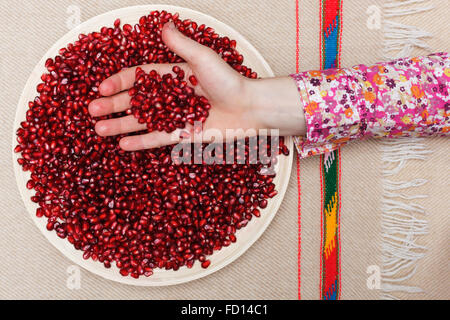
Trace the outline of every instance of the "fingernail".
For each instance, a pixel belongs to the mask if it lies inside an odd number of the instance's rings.
[[[104,93],[105,89],[103,88],[104,86],[103,87],[103,82],[99,85],[98,89],[100,94],[103,96],[105,95]]]
[[[168,27],[170,30],[175,30],[175,24],[173,22],[169,22]]]
[[[181,131],[179,136],[180,136],[181,139],[187,139],[191,137],[189,136],[191,136],[189,132],[185,131]]]

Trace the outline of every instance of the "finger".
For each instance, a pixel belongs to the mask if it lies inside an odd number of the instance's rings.
[[[136,67],[127,68],[113,75],[102,82],[99,87],[100,94],[103,96],[110,96],[118,93],[122,91],[127,90],[133,86],[135,78]],[[173,66],[177,65],[183,67],[186,63],[181,63],[177,64],[150,64],[138,66],[146,72],[150,72],[151,70],[155,70],[161,74],[171,73]]]
[[[174,52],[178,55],[182,57],[187,62],[197,66],[203,65],[209,61],[216,58],[216,55],[214,51],[207,47],[202,45],[196,41],[189,38],[182,34],[176,27],[173,22],[169,22],[164,25],[162,32],[162,38],[164,43]]]
[[[89,112],[93,117],[97,117],[107,115],[113,113],[122,112],[130,107],[130,102],[131,98],[127,92],[123,92],[121,93],[110,97],[106,97],[94,100],[89,104]]]
[[[134,116],[130,115],[124,117],[98,121],[95,126],[95,129],[98,135],[103,136],[111,136],[128,133],[144,130],[147,128],[145,124],[140,124]]]
[[[180,136],[180,132],[181,131],[177,130],[171,133],[155,131],[147,134],[133,136],[129,136],[125,137],[120,140],[119,144],[122,149],[126,151],[135,151],[139,150],[155,148],[173,144],[180,142],[182,139]]]

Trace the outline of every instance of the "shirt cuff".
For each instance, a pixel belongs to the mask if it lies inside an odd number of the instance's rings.
[[[362,91],[360,82],[350,74],[343,69],[329,69],[321,71],[310,71],[291,75],[297,84],[303,108],[306,124],[306,136],[299,136],[294,138],[299,155],[302,158],[332,151],[347,143],[351,140],[361,136],[360,129],[361,121],[358,106],[359,96]],[[359,108],[365,108],[364,104]]]

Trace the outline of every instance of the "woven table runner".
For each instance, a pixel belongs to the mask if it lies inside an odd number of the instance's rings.
[[[68,280],[76,267],[49,243],[33,224],[19,196],[12,168],[11,157],[12,125],[18,99],[33,68],[51,46],[76,24],[107,11],[133,5],[148,5],[152,0],[105,0],[91,1],[51,0],[43,2],[3,0],[0,5],[0,84],[2,88],[0,92],[0,209],[3,219],[0,237],[2,256],[0,260],[0,299],[291,299],[365,299],[398,298],[403,299],[450,298],[448,289],[449,233],[448,160],[449,143],[447,139],[437,138],[391,143],[372,140],[352,143],[333,154],[298,160],[292,171],[285,197],[278,213],[260,239],[235,262],[207,277],[177,286],[152,288],[128,286],[103,279],[82,269],[80,288],[68,287]],[[360,63],[368,64],[384,60],[402,51],[406,43],[395,38],[403,32],[410,33],[411,48],[403,51],[417,55],[437,51],[450,51],[450,42],[444,23],[450,14],[446,1],[412,1],[406,6],[394,6],[398,1],[370,0],[252,0],[248,1],[224,0],[220,4],[207,0],[159,0],[154,3],[183,6],[206,13],[233,27],[247,38],[265,58],[278,77],[298,71],[315,69],[336,66],[348,67]],[[398,220],[394,212],[402,211],[408,219],[407,228],[399,229],[391,222]],[[406,237],[393,244],[390,236],[397,229]],[[416,272],[395,265],[412,265]]]
[[[449,248],[441,247],[442,253],[435,251],[448,235],[444,227],[437,227],[435,222],[441,220],[448,227],[448,197],[440,198],[436,192],[442,195],[445,191],[435,188],[448,178],[448,172],[441,177],[430,174],[433,169],[438,170],[439,163],[446,163],[444,167],[448,168],[448,157],[439,158],[438,154],[448,153],[448,142],[445,138],[356,142],[352,145],[318,157],[300,160],[301,169],[298,179],[301,202],[299,214],[299,276],[299,299],[396,299],[441,298],[449,296],[449,291],[439,281],[449,270],[444,262],[449,256]],[[425,54],[436,51],[448,51],[449,40],[439,36],[439,22],[426,20],[439,10],[449,11],[440,1],[375,1],[319,0],[314,3],[299,0],[298,5],[298,69],[349,67],[361,63],[369,64],[401,56]],[[422,269],[424,265],[431,267],[430,261],[437,261],[433,275]],[[429,197],[436,199],[436,206],[427,206]],[[428,162],[427,173],[413,169],[422,167]],[[429,234],[431,228],[437,233],[432,238]],[[427,283],[431,278],[434,285]]]

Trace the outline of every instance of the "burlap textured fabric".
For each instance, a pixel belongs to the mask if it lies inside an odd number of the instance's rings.
[[[72,2],[64,0],[34,1],[3,0],[0,5],[0,99],[1,103],[0,112],[0,165],[0,211],[3,219],[0,231],[0,247],[2,254],[0,260],[0,298],[7,299],[95,299],[297,299],[298,283],[297,256],[298,244],[296,167],[292,172],[288,189],[281,207],[275,218],[261,238],[239,259],[225,268],[205,278],[181,285],[158,288],[133,287],[112,282],[82,270],[80,290],[67,289],[67,268],[72,264],[43,237],[28,216],[18,193],[11,164],[11,130],[17,102],[31,70],[51,45],[68,31],[67,18],[71,15],[67,11]],[[342,208],[341,213],[342,299],[380,298],[380,291],[367,289],[367,266],[380,264],[381,151],[378,141],[355,142],[342,150]],[[233,27],[247,38],[262,53],[277,76],[295,72],[296,56],[296,20],[295,1],[283,0],[222,1],[220,5],[207,0],[165,1],[161,0],[157,2],[188,7],[208,14]],[[399,296],[403,298],[449,298],[448,283],[449,238],[448,161],[449,143],[447,139],[428,139],[426,144],[433,152],[428,160],[409,163],[403,172],[408,175],[424,174],[429,181],[420,192],[431,195],[422,202],[429,214],[430,234],[420,239],[430,248],[426,258],[419,263],[417,274],[408,281],[425,289],[423,294]],[[320,205],[319,164],[316,156],[301,161],[302,214],[301,281],[301,294],[304,299],[319,299]],[[381,44],[382,30],[367,30],[365,9],[371,5],[382,5],[382,0],[344,0],[342,66],[383,60]],[[319,1],[300,0],[300,70],[319,68]],[[406,17],[435,35],[428,41],[435,51],[450,51],[450,43],[442,23],[450,12],[444,1],[435,0],[438,8],[429,13]],[[82,21],[111,10],[127,6],[149,4],[149,1],[113,0],[84,1],[78,1]]]

